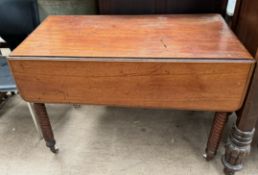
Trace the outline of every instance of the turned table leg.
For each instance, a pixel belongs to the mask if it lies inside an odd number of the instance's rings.
[[[243,161],[246,156],[250,153],[251,146],[250,146],[253,138],[255,125],[258,117],[257,111],[258,107],[258,90],[257,92],[258,84],[258,70],[256,65],[247,95],[245,101],[241,110],[237,112],[238,118],[235,126],[233,127],[231,135],[229,137],[228,142],[225,147],[226,148],[225,155],[221,158],[224,165],[224,170],[225,174],[233,174],[237,171],[241,170],[243,166]],[[258,52],[256,56],[256,62],[258,59]]]
[[[230,175],[235,173],[237,171],[241,170],[243,167],[243,161],[246,156],[250,153],[251,148],[250,144],[251,144],[254,133],[254,129],[251,129],[253,130],[249,132],[247,131],[245,132],[241,130],[236,126],[234,126],[231,134],[225,147],[226,149],[225,154],[222,158],[222,161],[225,167],[224,171],[225,173]]]
[[[223,132],[225,126],[228,120],[229,113],[223,112],[216,112],[214,118],[212,126],[209,137],[207,144],[207,146],[205,151],[204,158],[209,161],[210,160],[214,158],[217,152],[217,150],[219,146]]]
[[[40,126],[42,131],[43,137],[46,143],[46,146],[50,148],[50,149],[53,153],[57,153],[58,151],[55,146],[56,141],[55,141],[52,129],[48,116],[47,111],[45,105],[46,104],[40,103],[34,103],[34,108],[37,115]]]

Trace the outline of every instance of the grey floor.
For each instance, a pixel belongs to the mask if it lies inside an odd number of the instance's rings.
[[[47,105],[54,132],[60,152],[56,155],[52,154],[45,146],[44,141],[39,139],[34,126],[25,102],[18,96],[14,96],[7,101],[5,105],[1,107],[0,112],[0,175],[204,175],[218,175],[222,174],[222,168],[220,158],[224,151],[222,143],[216,159],[210,162],[206,162],[202,157],[207,139],[210,126],[212,121],[213,113],[207,112],[199,112],[168,110],[158,110],[127,108],[96,106],[82,106],[79,108],[74,108],[70,105]],[[240,175],[258,175],[258,151],[256,146],[257,142],[255,139],[253,146],[252,154],[246,162],[244,170],[238,173]],[[223,140],[224,143],[231,127],[234,116],[232,116],[230,121],[227,126]]]

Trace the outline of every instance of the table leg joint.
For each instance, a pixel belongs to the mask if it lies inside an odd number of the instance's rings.
[[[255,129],[254,129],[250,132],[246,132],[241,130],[235,125],[233,128],[232,132],[225,147],[226,149],[225,154],[222,158],[222,162],[223,162],[225,168],[224,170],[225,174],[234,174],[234,172],[241,170],[243,167],[243,161],[246,156],[249,155],[251,148],[251,144]]]

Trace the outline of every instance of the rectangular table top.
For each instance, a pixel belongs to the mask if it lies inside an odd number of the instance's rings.
[[[84,16],[50,16],[11,54],[11,57],[31,57],[40,59],[45,56],[53,60],[59,57],[84,58],[159,58],[206,59],[252,59],[251,56],[229,28],[220,15],[216,14],[206,14],[204,15],[157,15],[111,16],[92,15]]]
[[[240,108],[243,103],[255,62],[224,21],[220,15],[214,14],[204,15],[182,15],[100,16],[50,16],[9,56],[9,63],[17,84],[21,96],[27,101],[35,103],[62,103],[107,105],[182,109],[220,111],[232,112]]]

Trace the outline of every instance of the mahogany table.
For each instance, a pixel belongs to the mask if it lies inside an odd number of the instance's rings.
[[[8,60],[21,95],[25,100],[34,104],[47,146],[55,153],[55,141],[44,103],[65,103],[111,105],[157,108],[169,108],[189,110],[203,110],[216,112],[209,139],[207,144],[206,155],[207,160],[212,159],[216,153],[225,123],[228,117],[228,113],[236,111],[242,106],[253,70],[255,61],[231,31],[220,15],[214,14],[207,15],[177,15],[117,16],[50,16],[16,49],[12,53]],[[223,159],[226,174],[231,174],[242,168],[242,160],[249,151],[252,139],[253,131],[240,130],[237,126],[234,126]]]

